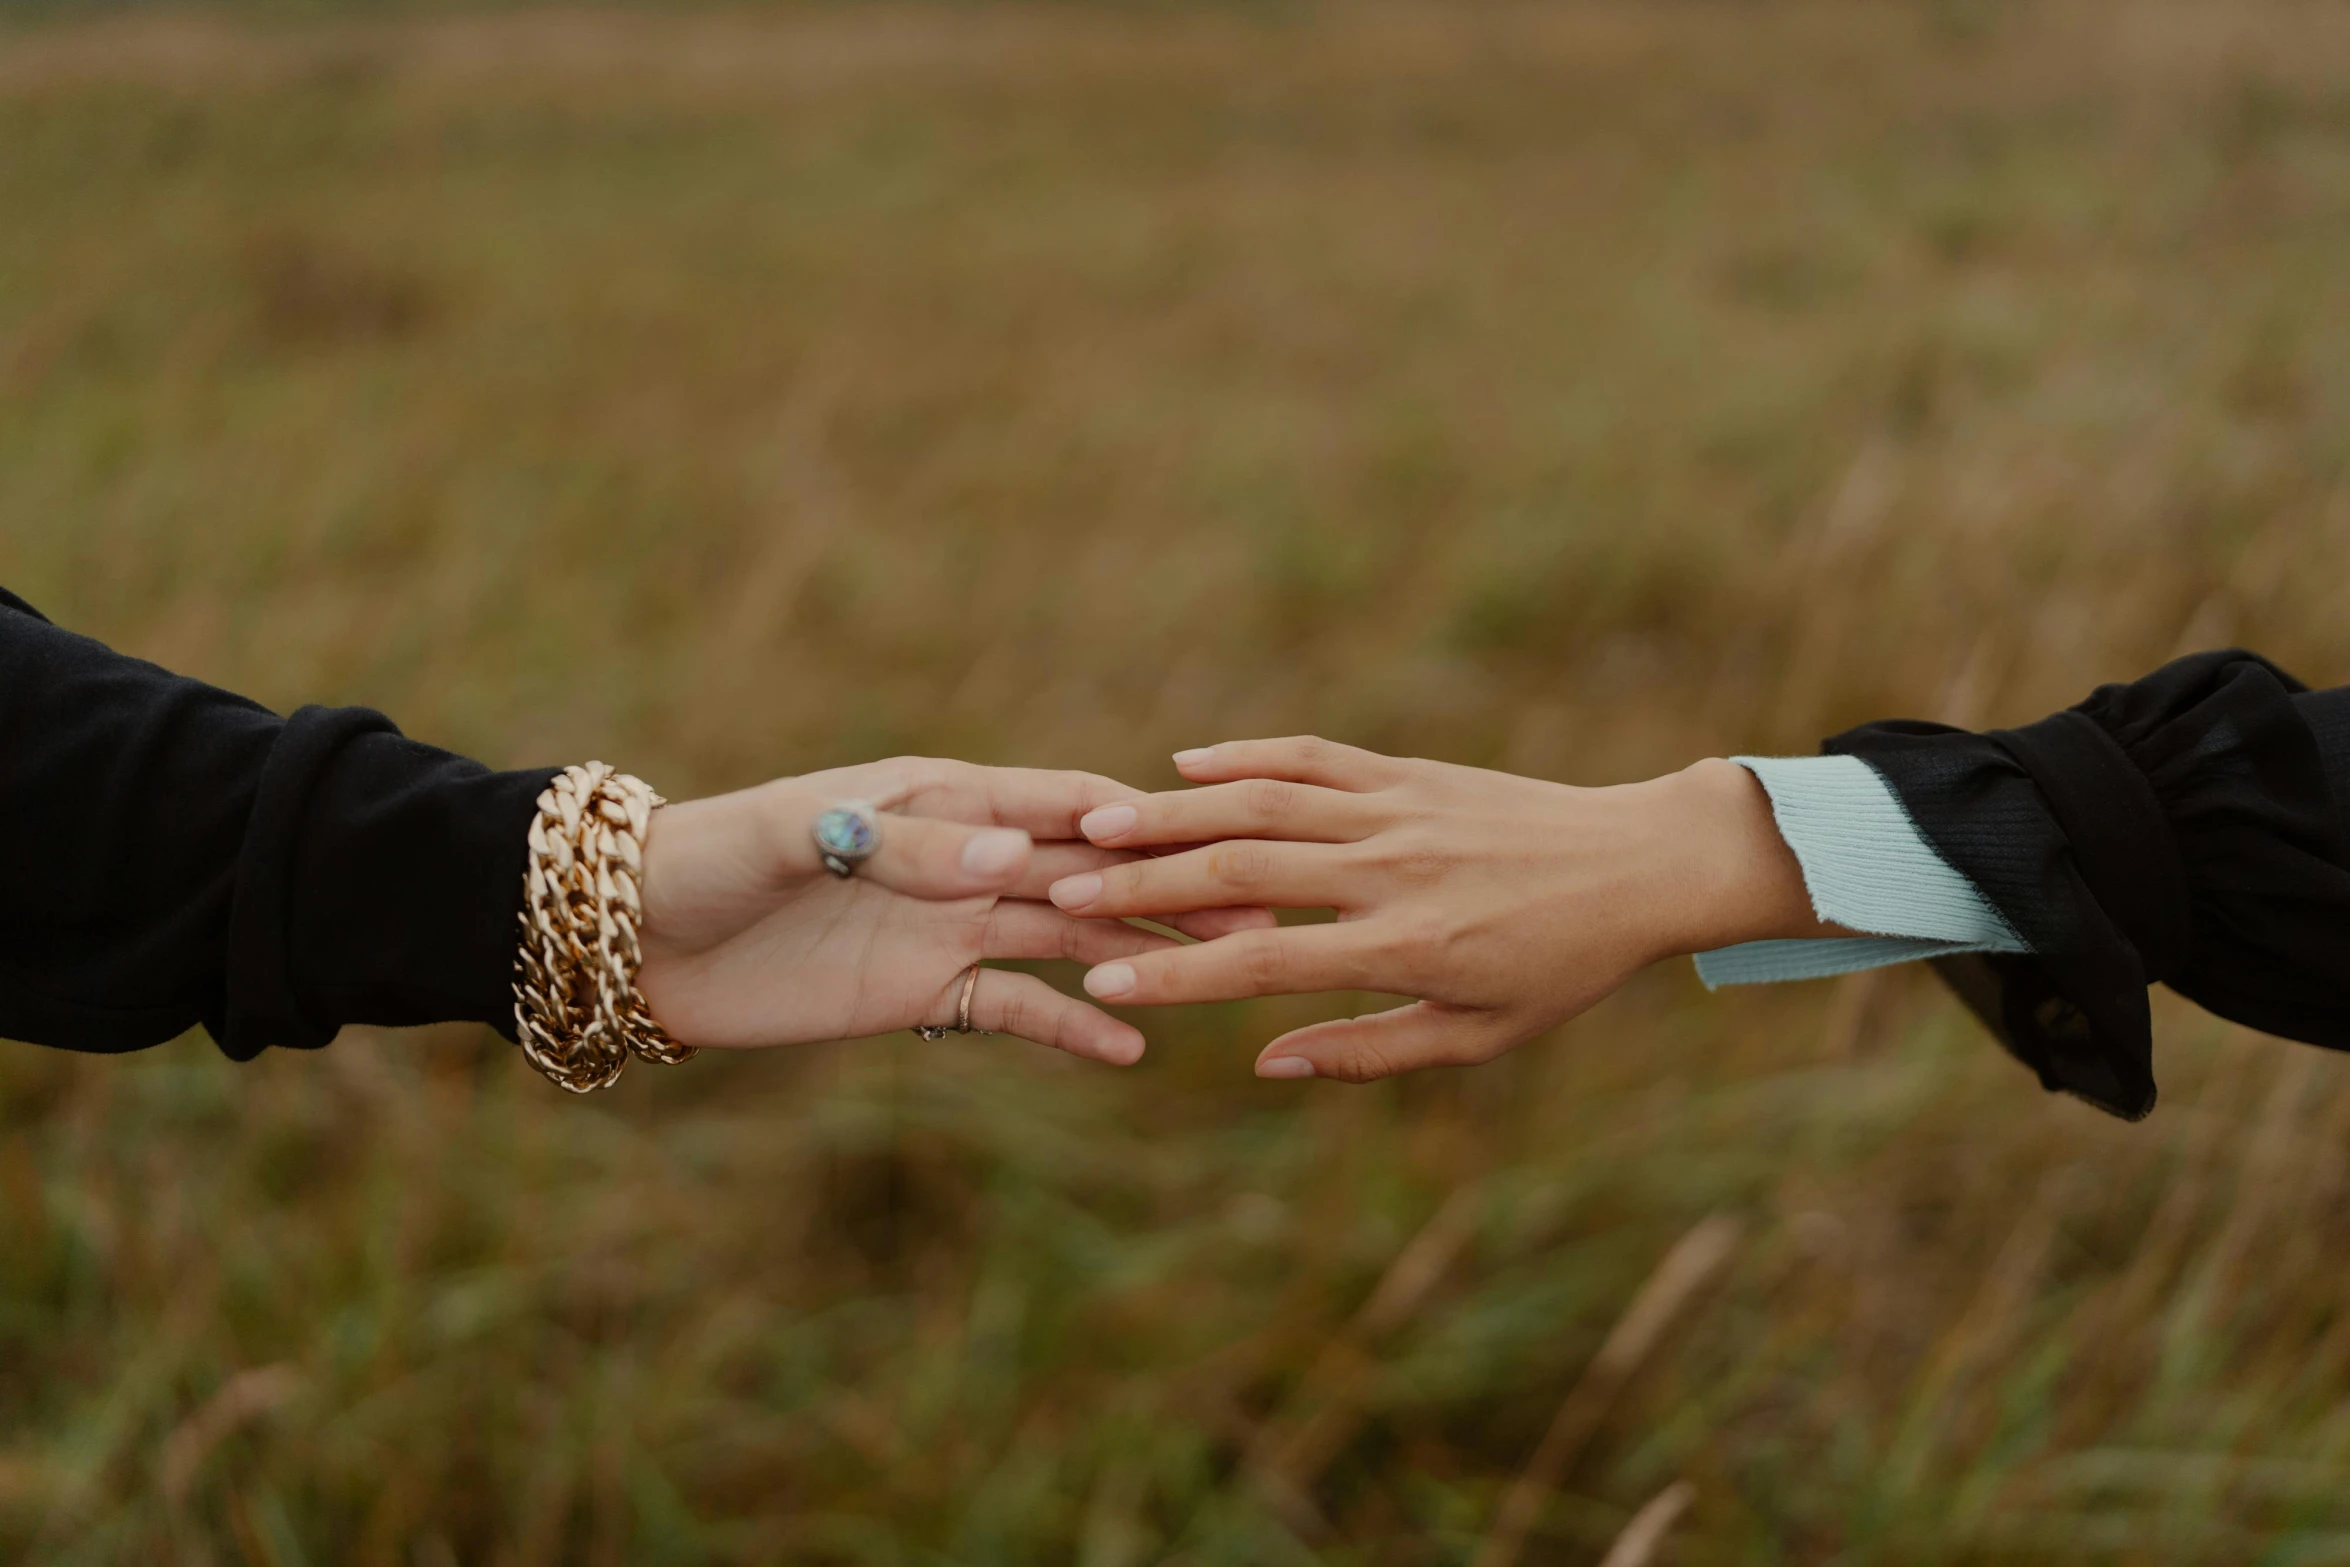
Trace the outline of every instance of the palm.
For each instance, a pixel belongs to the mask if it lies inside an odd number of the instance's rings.
[[[804,882],[741,934],[678,967],[675,1000],[663,1008],[664,1023],[679,1037],[720,1048],[776,1045],[866,1036],[936,1020],[963,970],[981,958],[987,922],[997,900],[989,897],[937,902],[909,898],[860,881],[826,878]]]
[[[1070,958],[1091,964],[1167,945],[1166,938],[1114,923],[1073,920],[1042,899],[1054,877],[1107,863],[1106,852],[1079,840],[1075,825],[1088,809],[1132,791],[1094,775],[985,768],[923,759],[902,759],[776,782],[737,794],[675,805],[658,812],[645,849],[643,959],[636,981],[659,1021],[680,1043],[736,1049],[854,1037],[956,1020],[963,972],[984,959]],[[991,973],[975,986],[973,1026],[1017,1034],[1103,1060],[1132,1061],[1143,1049],[1139,1032],[1025,974]],[[821,867],[808,826],[825,808],[845,799],[871,800],[884,813],[880,852],[856,876],[840,880]],[[1219,911],[1186,928],[1203,935],[1271,918],[1261,911]],[[992,865],[966,856],[985,842],[1010,853]]]

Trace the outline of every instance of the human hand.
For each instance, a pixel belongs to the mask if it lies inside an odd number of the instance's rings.
[[[1579,788],[1438,762],[1390,758],[1315,738],[1230,743],[1177,755],[1178,769],[1201,788],[1101,803],[1078,826],[1096,846],[1160,851],[1164,856],[1072,872],[1048,888],[1054,904],[1084,918],[1168,915],[1241,903],[1336,910],[1336,923],[1239,930],[1189,947],[1157,946],[1116,955],[1087,974],[1086,990],[1106,1002],[1155,1005],[1342,989],[1413,995],[1414,1004],[1364,1017],[1315,1024],[1274,1039],[1258,1057],[1257,1075],[1367,1081],[1424,1066],[1482,1062],[1587,1009],[1656,959],[1759,938],[1838,934],[1813,916],[1799,866],[1779,835],[1760,784],[1737,764],[1713,759],[1661,779],[1607,788]]]
[[[657,1021],[679,1043],[706,1048],[746,1048],[852,1037],[957,1020],[962,972],[983,959],[1068,958],[1093,965],[1177,945],[1167,938],[1113,921],[1077,921],[1040,899],[1051,881],[1136,857],[1084,843],[1074,825],[1091,807],[1134,792],[1106,778],[1083,773],[987,768],[953,761],[903,758],[776,781],[733,794],[665,806],[654,813],[644,848],[642,959],[636,982]],[[1115,1064],[1130,1064],[1144,1052],[1141,1032],[1028,974],[984,969],[972,997],[971,1024]],[[853,877],[838,878],[822,867],[810,830],[820,812],[851,798],[872,802],[880,812],[881,846]],[[1273,923],[1264,910],[1205,910],[1174,927],[1204,937]]]

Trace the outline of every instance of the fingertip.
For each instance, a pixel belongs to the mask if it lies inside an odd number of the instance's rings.
[[[1015,878],[1025,867],[1034,846],[1027,832],[1013,828],[990,828],[973,833],[961,849],[960,864],[963,872],[985,884],[992,885]]]
[[[1138,823],[1139,815],[1137,808],[1129,804],[1116,804],[1098,808],[1086,814],[1078,823],[1080,833],[1087,839],[1097,844],[1112,843],[1130,834]]]
[[[1083,984],[1088,993],[1098,999],[1113,1000],[1131,994],[1137,986],[1136,972],[1131,965],[1124,963],[1109,963],[1095,967],[1084,976]]]
[[[1313,1061],[1305,1057],[1291,1055],[1260,1059],[1256,1064],[1255,1073],[1259,1078],[1277,1080],[1300,1080],[1317,1076]]]
[[[1147,1043],[1140,1031],[1109,1019],[1112,1024],[1095,1046],[1096,1058],[1108,1064],[1121,1067],[1129,1067],[1138,1063],[1146,1052]]]
[[[1215,747],[1204,747],[1187,749],[1174,753],[1172,760],[1179,771],[1188,772],[1205,764],[1214,757]]]

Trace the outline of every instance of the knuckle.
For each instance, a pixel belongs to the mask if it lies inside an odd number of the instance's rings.
[[[1265,939],[1249,942],[1239,955],[1244,976],[1249,985],[1260,992],[1275,989],[1285,980],[1289,971],[1289,962],[1285,947],[1275,940]]]
[[[1033,1030],[1035,1009],[1030,998],[1020,991],[1015,991],[1003,998],[998,1009],[998,1025],[1001,1031],[1025,1038],[1034,1038]]]
[[[1112,908],[1142,907],[1149,902],[1149,861],[1132,861],[1106,867],[1099,873],[1102,879],[1102,888],[1095,907],[1085,911],[1091,913]]]
[[[891,797],[902,797],[949,784],[964,775],[958,770],[967,765],[953,760],[917,755],[899,755],[879,764],[875,767],[876,783]]]
[[[1240,841],[1221,845],[1210,851],[1206,864],[1209,877],[1222,887],[1244,893],[1264,883],[1271,873],[1272,859],[1266,848],[1252,842]]]
[[[1394,835],[1394,841],[1381,849],[1380,857],[1388,874],[1405,885],[1420,888],[1436,885],[1450,876],[1460,863],[1459,853],[1408,830]]]
[[[1391,867],[1392,872],[1399,881],[1414,887],[1428,887],[1440,883],[1450,875],[1457,865],[1456,857],[1446,851],[1430,848],[1417,848],[1403,851],[1397,855]]]
[[[1293,815],[1297,804],[1295,792],[1290,785],[1276,780],[1253,780],[1243,785],[1241,802],[1244,816],[1253,823],[1265,826],[1276,825]]]

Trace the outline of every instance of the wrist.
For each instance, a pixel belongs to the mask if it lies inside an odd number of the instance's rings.
[[[1676,894],[1662,919],[1671,955],[1694,953],[1754,940],[1820,937],[1838,932],[1815,914],[1800,863],[1779,831],[1768,794],[1749,769],[1721,758],[1709,758],[1655,782],[1662,830],[1679,867],[1671,882]]]

